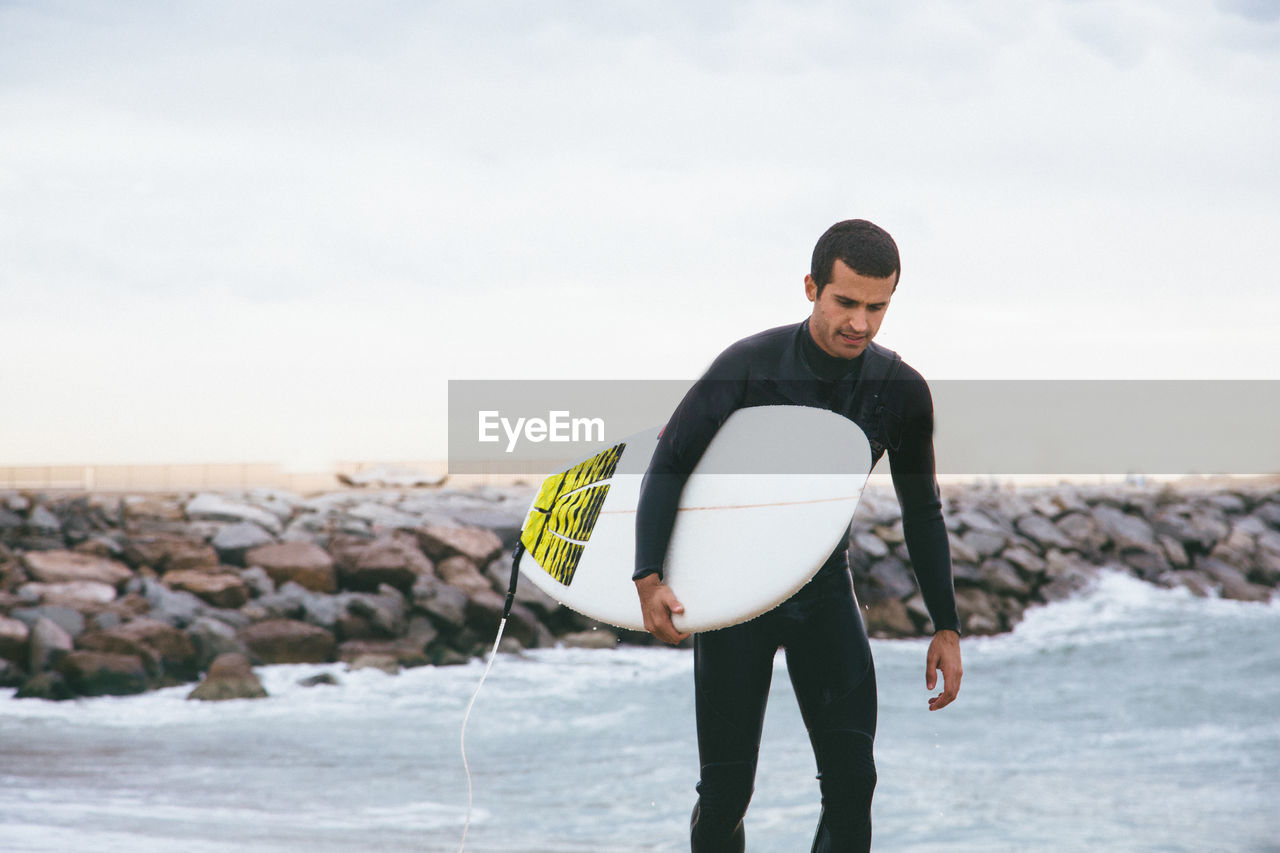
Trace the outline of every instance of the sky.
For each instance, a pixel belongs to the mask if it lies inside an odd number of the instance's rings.
[[[337,460],[443,459],[449,379],[693,379],[734,339],[808,316],[802,285],[814,241],[833,221],[861,216],[888,228],[902,250],[903,276],[878,339],[931,379],[1280,379],[1280,3],[1275,0],[876,0],[872,2],[316,2],[0,2],[0,465],[270,461],[294,470],[321,470]]]

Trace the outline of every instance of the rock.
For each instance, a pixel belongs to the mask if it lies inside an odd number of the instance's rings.
[[[965,528],[970,531],[979,531],[1003,537],[1009,532],[1006,527],[999,522],[980,510],[976,509],[968,509],[955,514],[956,520]]]
[[[208,617],[201,617],[191,624],[186,631],[187,635],[193,646],[197,668],[201,670],[206,670],[217,657],[227,654],[247,654],[247,648],[237,637],[235,629],[222,621]]]
[[[137,638],[118,633],[119,626],[85,634],[76,639],[76,647],[81,650],[132,656],[139,658],[143,663],[150,677],[161,680],[164,675],[164,667],[158,653],[145,643]]]
[[[1273,528],[1280,528],[1280,503],[1272,501],[1269,501],[1258,504],[1255,508],[1253,514],[1265,522]]]
[[[344,549],[336,563],[339,583],[342,588],[361,591],[373,591],[383,584],[388,584],[406,594],[410,593],[419,575],[432,574],[434,570],[432,563],[418,547],[415,541],[400,537],[383,537],[367,543]]]
[[[312,687],[324,685],[330,685],[335,686],[340,683],[336,677],[329,673],[321,673],[301,679],[297,682],[300,686],[307,687]]]
[[[957,607],[965,635],[986,635],[998,633],[1005,628],[990,595],[980,589],[973,586],[956,590]]]
[[[902,561],[894,557],[888,557],[876,562],[870,570],[868,577],[878,594],[873,593],[871,597],[874,601],[884,598],[900,599],[908,597],[917,591],[917,587],[909,567]]]
[[[4,658],[0,658],[0,689],[16,688],[20,687],[27,679],[25,672],[15,663]]]
[[[109,536],[101,534],[97,534],[89,537],[75,546],[73,550],[76,552],[98,557],[117,559],[123,558],[124,550],[120,543]]]
[[[1088,588],[1096,576],[1096,568],[1084,562],[1077,557],[1054,549],[1049,551],[1046,557],[1046,574],[1047,582],[1038,591],[1039,597],[1048,602],[1065,600]]]
[[[896,598],[889,598],[863,607],[863,617],[868,632],[871,636],[884,638],[893,637],[907,637],[914,636],[918,633],[904,602]]]
[[[487,590],[470,598],[467,603],[466,616],[468,625],[478,631],[483,636],[494,636],[499,626],[505,604],[505,597],[491,590]],[[513,605],[503,636],[512,637],[527,649],[535,643],[535,627],[538,622],[537,617],[529,610],[520,605]]]
[[[136,656],[93,651],[71,651],[59,663],[57,669],[73,692],[82,696],[130,695],[144,692],[150,687],[143,661]]]
[[[63,529],[63,525],[59,518],[42,504],[34,507],[26,520],[26,527],[34,533],[41,534],[60,533]]]
[[[1190,560],[1182,543],[1176,538],[1165,533],[1158,533],[1156,538],[1158,543],[1163,550],[1171,565],[1179,569],[1187,568],[1190,564]]]
[[[972,547],[968,545],[960,535],[949,530],[948,534],[949,546],[953,561],[971,564],[976,564],[981,561],[978,553]]]
[[[499,555],[503,547],[500,539],[490,531],[481,528],[424,526],[416,530],[420,547],[425,554],[438,564],[442,560],[455,555],[461,555],[467,558],[476,566],[483,566]]]
[[[431,660],[433,665],[438,667],[443,666],[450,666],[463,665],[467,664],[470,660],[468,656],[464,654],[446,646],[437,646],[431,650]]]
[[[206,612],[209,607],[193,594],[180,590],[172,590],[156,578],[145,578],[138,584],[138,590],[149,606],[149,613],[154,618],[179,628],[187,626]]]
[[[1002,553],[1002,558],[1015,566],[1027,578],[1034,579],[1044,574],[1047,565],[1045,560],[1032,551],[1022,546],[1009,546]]]
[[[258,623],[250,626],[239,633],[239,638],[256,658],[263,664],[332,662],[336,648],[336,642],[332,634],[319,627],[294,621],[276,619]]]
[[[348,665],[348,671],[353,671],[361,669],[378,669],[389,675],[396,675],[400,673],[401,667],[397,656],[390,654],[367,653],[356,656]]]
[[[852,534],[852,546],[872,560],[884,557],[889,554],[889,548],[879,536],[868,532],[861,532]]]
[[[59,604],[73,609],[90,610],[99,605],[109,604],[117,598],[116,588],[108,584],[92,581],[75,581],[58,583],[44,583],[36,582],[25,584],[19,588],[19,595],[38,603]]]
[[[557,610],[560,606],[559,602],[522,577],[517,585],[515,601],[531,610],[541,618]],[[494,590],[505,597],[510,583],[512,554],[504,552],[499,559],[492,561],[484,573]]]
[[[421,517],[401,511],[393,507],[374,502],[364,502],[353,507],[347,511],[347,515],[367,523],[376,531],[413,530],[423,523]]]
[[[254,567],[240,572],[241,579],[245,582],[253,597],[265,596],[274,593],[276,589],[275,583],[261,567]]]
[[[1091,516],[1072,511],[1054,522],[1072,544],[1069,549],[1060,549],[1077,551],[1091,557],[1098,555],[1108,542],[1108,538]]]
[[[566,648],[591,649],[615,649],[618,643],[617,635],[608,630],[599,629],[595,630],[570,633],[559,638],[559,643]]]
[[[38,552],[28,552],[22,556],[23,565],[32,579],[46,583],[57,583],[83,581],[103,583],[117,588],[134,576],[127,566],[114,560],[66,550]]]
[[[176,570],[165,573],[161,581],[172,589],[191,593],[206,603],[219,608],[238,609],[249,601],[249,587],[239,575],[224,573],[211,573],[193,570]]]
[[[1064,550],[1071,549],[1074,543],[1062,532],[1060,528],[1047,518],[1034,514],[1021,517],[1015,523],[1016,530],[1040,546],[1041,550],[1051,547],[1055,547]]]
[[[1185,587],[1195,596],[1199,598],[1207,598],[1212,594],[1213,590],[1203,577],[1193,571],[1172,571],[1158,578],[1159,584],[1168,588]]]
[[[36,622],[42,619],[47,619],[54,623],[72,638],[78,636],[85,630],[86,624],[85,618],[78,610],[59,604],[50,604],[12,610],[10,615],[33,628]]]
[[[429,615],[437,625],[450,629],[460,629],[466,621],[467,594],[461,590],[452,587],[435,577],[421,576],[415,584],[412,594],[414,607]]]
[[[0,615],[0,660],[5,660],[26,665],[30,661],[28,644],[31,631],[27,624],[19,620],[10,618]]]
[[[460,555],[454,555],[443,560],[436,565],[435,569],[437,576],[448,584],[463,591],[470,597],[493,591],[492,585],[480,572],[476,565],[470,558]]]
[[[191,520],[203,520],[227,522],[250,522],[275,535],[282,534],[283,528],[280,520],[274,513],[246,503],[232,500],[221,495],[210,493],[201,493],[186,504],[185,509],[186,517]]]
[[[311,543],[301,542],[283,542],[261,546],[248,552],[246,559],[251,565],[262,567],[278,586],[289,581],[295,582],[307,589],[318,592],[332,593],[337,591],[337,580],[333,560],[322,548]]]
[[[1194,563],[1195,570],[1210,579],[1219,587],[1221,596],[1226,599],[1265,602],[1271,598],[1271,589],[1249,582],[1243,572],[1235,567],[1210,557],[1197,557]]]
[[[160,574],[175,570],[186,570],[217,569],[219,562],[218,554],[210,544],[197,542],[176,534],[133,535],[126,543],[124,549],[125,559],[136,568],[148,567]]]
[[[108,632],[114,635],[139,642],[155,652],[167,676],[183,681],[195,680],[199,670],[195,649],[190,639],[184,632],[173,626],[158,620],[144,617],[136,619]]]
[[[1218,512],[1182,505],[1178,505],[1159,511],[1153,519],[1153,526],[1157,532],[1164,533],[1176,539],[1186,547],[1189,554],[1207,554],[1215,545],[1229,534],[1230,527]]]
[[[1207,499],[1208,503],[1220,510],[1226,513],[1233,515],[1241,514],[1247,511],[1247,507],[1244,500],[1239,495],[1228,492],[1209,495]]]
[[[1008,538],[1002,533],[995,533],[984,530],[972,529],[962,535],[961,540],[968,549],[978,555],[979,559],[984,559],[998,555],[1005,547]]]
[[[185,517],[182,507],[175,499],[162,496],[139,496],[128,496],[123,501],[122,512],[126,521],[151,521],[149,520],[176,522],[184,521]]]
[[[1155,550],[1156,546],[1153,527],[1147,521],[1135,515],[1131,515],[1107,505],[1101,505],[1094,509],[1093,516],[1101,528],[1110,538],[1116,550],[1122,552],[1128,550]]]
[[[213,660],[205,677],[201,682],[188,696],[188,700],[217,701],[266,698],[268,694],[253,670],[250,661],[245,655],[236,653],[223,653]]]
[[[1172,565],[1162,550],[1142,551],[1136,551],[1130,550],[1121,556],[1121,562],[1142,580],[1152,581],[1172,569]]]
[[[224,526],[217,532],[210,543],[217,553],[219,561],[238,566],[245,566],[246,553],[254,548],[273,543],[276,539],[258,524],[248,521],[243,521]]]
[[[61,674],[54,672],[40,672],[30,677],[15,695],[15,699],[41,699],[51,701],[64,701],[76,698],[76,694],[68,684]]]
[[[980,568],[981,586],[990,592],[1022,598],[1029,597],[1031,591],[1030,587],[1012,564],[1006,560],[998,558],[994,558],[984,561]]]

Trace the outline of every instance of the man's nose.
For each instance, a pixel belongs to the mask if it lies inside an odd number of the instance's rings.
[[[849,313],[848,323],[849,327],[855,332],[861,334],[866,332],[867,328],[867,317],[865,309],[857,309]]]

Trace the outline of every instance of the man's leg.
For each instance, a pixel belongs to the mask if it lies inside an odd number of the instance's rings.
[[[788,669],[809,734],[818,768],[823,810],[813,847],[814,853],[842,853],[869,850],[871,837],[871,800],[877,780],[872,749],[877,715],[875,675],[867,638],[847,574],[823,582],[822,594],[796,605],[802,609],[791,614],[786,635]]]
[[[730,628],[694,635],[696,710],[701,777],[698,787],[699,797],[691,818],[691,846],[693,853],[742,853],[745,839],[742,823],[752,794],[765,709],[778,642],[769,628],[767,616]]]

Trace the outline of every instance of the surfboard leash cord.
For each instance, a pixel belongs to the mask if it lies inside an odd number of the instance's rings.
[[[519,562],[525,550],[522,542],[518,541],[513,553],[511,577],[502,615],[495,640],[483,672],[466,708],[461,726],[460,739],[460,749],[467,780],[467,808],[465,821],[457,853],[463,853],[473,811],[473,783],[466,752],[465,742],[467,725],[477,698],[493,664],[513,605],[519,577]]]

